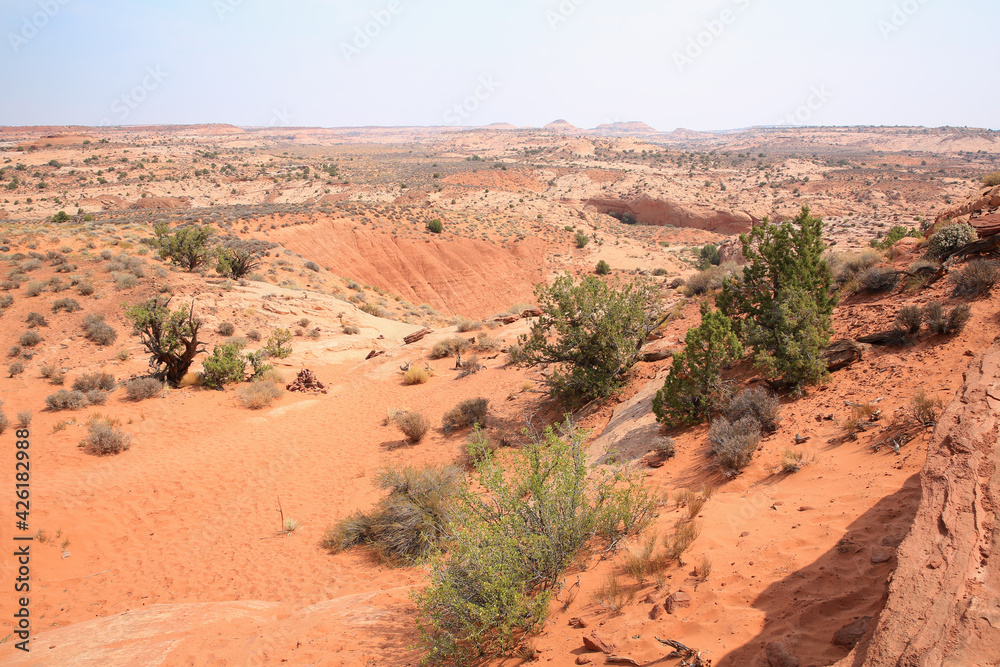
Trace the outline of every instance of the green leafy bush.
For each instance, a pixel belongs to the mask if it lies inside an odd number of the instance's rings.
[[[292,346],[286,345],[292,341],[292,333],[287,329],[277,328],[267,340],[263,349],[270,357],[279,358],[286,358],[292,354]]]
[[[448,553],[431,559],[431,584],[413,596],[418,608],[418,627],[431,664],[468,665],[490,657],[510,654],[526,634],[538,628],[544,619],[553,592],[563,574],[585,544],[596,538],[616,544],[622,535],[638,532],[652,519],[655,504],[639,483],[627,477],[605,471],[589,475],[583,433],[565,424],[561,438],[551,426],[524,446],[507,467],[489,452],[478,456],[477,475],[482,493],[463,493],[454,504],[454,517],[449,523]]]
[[[242,353],[241,345],[230,343],[214,346],[212,354],[204,360],[203,384],[207,387],[221,389],[227,384],[238,383],[244,379],[246,369],[247,359]]]
[[[582,249],[589,243],[589,237],[581,231],[577,231],[574,238],[577,248]]]
[[[529,334],[520,336],[519,346],[511,350],[512,361],[519,365],[555,364],[553,371],[546,379],[552,395],[570,403],[583,402],[607,396],[620,388],[626,375],[637,362],[647,337],[663,320],[657,290],[653,283],[642,278],[625,284],[604,281],[594,276],[586,276],[578,286],[569,275],[557,278],[552,286],[538,285],[534,291],[542,313],[532,326]]]
[[[755,361],[767,374],[795,387],[820,381],[826,375],[826,367],[821,355],[830,340],[832,311],[836,300],[831,294],[832,275],[823,255],[822,220],[809,214],[809,208],[804,206],[794,221],[778,224],[765,223],[740,236],[746,263],[740,280],[727,279],[717,300],[718,307],[735,322],[738,332],[753,351]]]
[[[711,415],[722,396],[721,368],[742,356],[743,348],[733,329],[731,320],[719,311],[712,311],[707,303],[702,303],[702,324],[687,331],[685,342],[685,350],[674,355],[671,367],[663,386],[653,398],[652,409],[658,421],[670,425],[692,424],[703,421]]]
[[[212,255],[210,245],[213,232],[211,228],[206,226],[186,225],[171,233],[167,223],[159,223],[154,228],[155,237],[152,242],[153,247],[157,249],[161,259],[167,260],[188,270],[192,271],[207,263]]]
[[[945,259],[959,249],[978,239],[978,234],[971,225],[964,223],[955,223],[942,228],[930,236],[927,246],[926,256],[935,259]]]
[[[433,219],[426,224],[427,230],[433,233],[438,234],[443,233],[443,225],[440,219]]]
[[[603,259],[598,262],[596,266],[595,271],[598,275],[607,275],[611,273],[611,268],[607,262]]]

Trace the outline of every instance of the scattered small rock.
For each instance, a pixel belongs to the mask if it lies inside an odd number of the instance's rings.
[[[584,665],[589,664],[593,661],[589,656],[581,655],[575,659],[575,664],[580,665]]]
[[[662,605],[658,604],[654,604],[649,613],[649,619],[654,620],[658,619],[664,613],[664,609]]]
[[[767,645],[766,652],[769,667],[799,667],[800,662],[798,658],[791,654],[785,645],[779,642],[772,642]]]
[[[870,560],[872,564],[880,564],[885,563],[890,561],[892,557],[892,553],[888,551],[882,550],[877,550],[872,553]]]
[[[864,635],[868,628],[872,619],[870,616],[866,616],[850,624],[846,625],[835,633],[833,640],[834,644],[849,649],[853,648],[860,640]]]
[[[568,623],[571,627],[579,629],[586,628],[588,624],[583,618],[575,617],[570,619]]]
[[[583,642],[586,649],[590,651],[610,654],[614,649],[614,644],[607,641],[595,631],[588,635],[583,636]]]

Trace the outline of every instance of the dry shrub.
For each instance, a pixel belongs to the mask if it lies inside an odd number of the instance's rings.
[[[20,336],[19,341],[20,344],[25,347],[33,347],[44,340],[42,336],[36,331],[32,329],[25,332]]]
[[[270,407],[274,400],[281,396],[283,392],[282,388],[268,381],[256,381],[242,387],[239,391],[238,398],[242,405],[247,408],[255,410]]]
[[[78,410],[87,407],[90,403],[86,395],[80,391],[68,391],[64,389],[56,392],[46,397],[45,401],[48,409],[52,411],[71,410]]]
[[[430,355],[432,359],[439,359],[463,353],[469,349],[471,345],[470,340],[465,338],[456,336],[439,342],[434,345],[431,350]]]
[[[234,335],[235,331],[235,326],[230,322],[220,322],[217,328],[217,333],[223,336],[229,337]]]
[[[151,398],[158,395],[163,391],[164,385],[160,380],[152,377],[144,377],[130,380],[124,384],[126,399],[137,402]]]
[[[894,323],[895,327],[910,334],[915,334],[920,331],[923,321],[924,314],[921,308],[915,305],[909,305],[901,308],[897,314]]]
[[[9,376],[13,378],[21,374],[24,370],[24,366],[22,362],[18,361],[14,361],[8,365],[8,370]]]
[[[396,425],[407,438],[410,442],[415,443],[419,442],[430,428],[429,420],[421,413],[413,411],[408,411],[397,415],[394,421]]]
[[[404,372],[403,376],[403,380],[406,385],[412,385],[421,384],[427,382],[430,377],[430,373],[426,368],[416,367],[411,367]]]
[[[80,391],[86,393],[95,390],[105,391],[109,392],[114,390],[116,383],[114,375],[104,372],[93,372],[81,375],[74,381],[72,386],[74,390]]]
[[[116,455],[130,448],[131,444],[131,436],[110,423],[107,419],[100,419],[91,422],[88,430],[88,434],[81,444],[87,452],[99,456]]]
[[[456,325],[456,328],[459,333],[463,333],[480,330],[483,326],[482,321],[476,321],[466,318],[459,318]]]
[[[856,404],[852,406],[851,415],[841,425],[847,437],[852,439],[856,438],[857,433],[867,430],[874,422],[878,421],[879,415],[879,411],[875,405],[870,403]]]
[[[873,250],[864,250],[860,252],[831,252],[826,255],[827,262],[834,280],[841,285],[855,278],[857,274],[877,264],[881,259],[880,254]]]
[[[723,412],[726,418],[730,423],[734,423],[745,417],[752,417],[764,432],[773,432],[777,430],[781,417],[781,405],[779,399],[763,387],[755,387],[743,391],[729,399],[724,408]]]
[[[7,428],[9,428],[10,423],[8,418],[2,409],[0,409],[0,435],[2,435]]]
[[[712,444],[712,451],[727,477],[733,477],[737,475],[750,463],[759,444],[761,433],[760,425],[754,417],[746,416],[732,423],[723,417],[718,418],[712,422],[709,433],[709,439]]]
[[[368,513],[358,512],[339,521],[327,531],[323,539],[323,546],[335,553],[360,544],[367,544],[384,560],[391,563],[409,563],[421,561],[436,552],[441,541],[448,536],[446,531],[456,508],[456,499],[464,490],[463,474],[456,468],[430,466],[422,468],[386,469],[379,474],[377,485],[390,493]]]
[[[899,283],[899,274],[893,269],[889,267],[873,266],[858,273],[856,277],[860,290],[872,293],[879,293],[889,291],[895,289]]]
[[[443,416],[443,427],[446,432],[479,424],[484,426],[487,415],[489,404],[489,399],[481,398],[467,399],[462,401]]]
[[[115,329],[104,321],[103,315],[95,314],[88,314],[84,319],[83,325],[86,338],[95,344],[104,346],[109,345],[117,338],[117,333]]]
[[[724,280],[736,272],[736,265],[732,263],[727,263],[719,266],[712,266],[689,277],[685,280],[684,291],[685,296],[691,297],[704,294],[712,290],[721,288]]]
[[[61,311],[69,313],[75,312],[81,310],[82,307],[77,300],[68,297],[59,299],[53,302],[52,308],[53,312],[59,312]]]
[[[707,581],[712,571],[712,560],[706,555],[704,555],[700,563],[696,568],[696,576],[703,581]]]
[[[952,335],[959,333],[964,329],[971,315],[971,307],[967,304],[960,304],[946,314],[942,305],[937,302],[931,302],[924,308],[924,318],[930,331],[937,334]]]
[[[502,339],[488,334],[481,334],[477,339],[476,349],[481,352],[489,352],[498,350],[502,344]]]
[[[676,453],[676,447],[673,438],[667,437],[657,437],[652,441],[651,450],[657,458],[663,461],[674,457]]]
[[[911,400],[911,412],[917,422],[925,426],[931,426],[935,425],[944,407],[943,400],[939,397],[929,397],[922,389],[915,394]]]
[[[977,259],[970,262],[959,272],[951,274],[951,280],[955,286],[954,295],[970,297],[979,297],[988,293],[1000,280],[1000,263],[994,260]]]

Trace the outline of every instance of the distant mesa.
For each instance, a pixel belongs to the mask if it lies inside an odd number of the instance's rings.
[[[619,135],[626,136],[660,134],[660,132],[646,123],[639,121],[630,121],[628,122],[618,122],[602,124],[595,128],[594,132],[607,136],[617,136]]]
[[[544,126],[542,129],[554,132],[565,133],[580,133],[581,129],[563,119],[559,119]]]
[[[513,124],[501,122],[497,122],[485,126],[486,129],[505,130],[515,130],[519,128]]]

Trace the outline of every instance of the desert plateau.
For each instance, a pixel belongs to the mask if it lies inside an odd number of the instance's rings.
[[[681,9],[612,8],[568,0],[538,14],[535,41],[500,64],[497,38],[527,12],[518,1],[505,10],[374,4],[319,45],[325,8],[262,8],[232,0],[202,2],[194,16],[175,8],[96,9],[95,3],[55,0],[9,8],[12,98],[0,103],[0,451],[3,460],[0,579],[0,664],[13,666],[296,665],[359,666],[967,667],[1000,665],[1000,132],[969,110],[996,100],[966,99],[967,85],[912,70],[901,76],[920,85],[920,101],[867,87],[893,61],[925,56],[930,15],[967,12],[912,0],[866,23],[873,51],[801,56],[838,85],[814,87],[795,58],[781,61],[790,83],[744,69],[771,57],[770,45],[743,42],[761,7],[744,0],[689,11],[656,66],[647,64],[653,18],[681,21]],[[110,105],[117,118],[73,87],[59,108],[35,104],[72,77],[100,88],[125,66],[144,82]],[[109,57],[107,71],[43,55],[51,40],[84,44],[62,30],[93,25],[97,15],[107,19],[88,46]],[[154,47],[153,23],[183,35],[192,59],[148,67],[111,62]],[[268,100],[298,87],[300,119],[247,120],[248,99]],[[761,100],[784,86],[814,91],[779,125]],[[464,68],[476,73],[455,105],[426,102],[438,83]],[[692,107],[689,129],[661,130],[668,115],[637,122],[650,97],[658,107]],[[594,65],[593,43],[623,43],[629,25],[637,52],[608,54],[615,71]],[[458,26],[464,56],[440,59],[433,39]],[[132,33],[104,32],[134,15],[150,22]],[[276,32],[250,45],[258,15]],[[524,121],[561,104],[568,119]],[[955,49],[986,50],[948,35]],[[783,21],[814,10],[786,7]],[[759,98],[741,78],[767,85]]]

